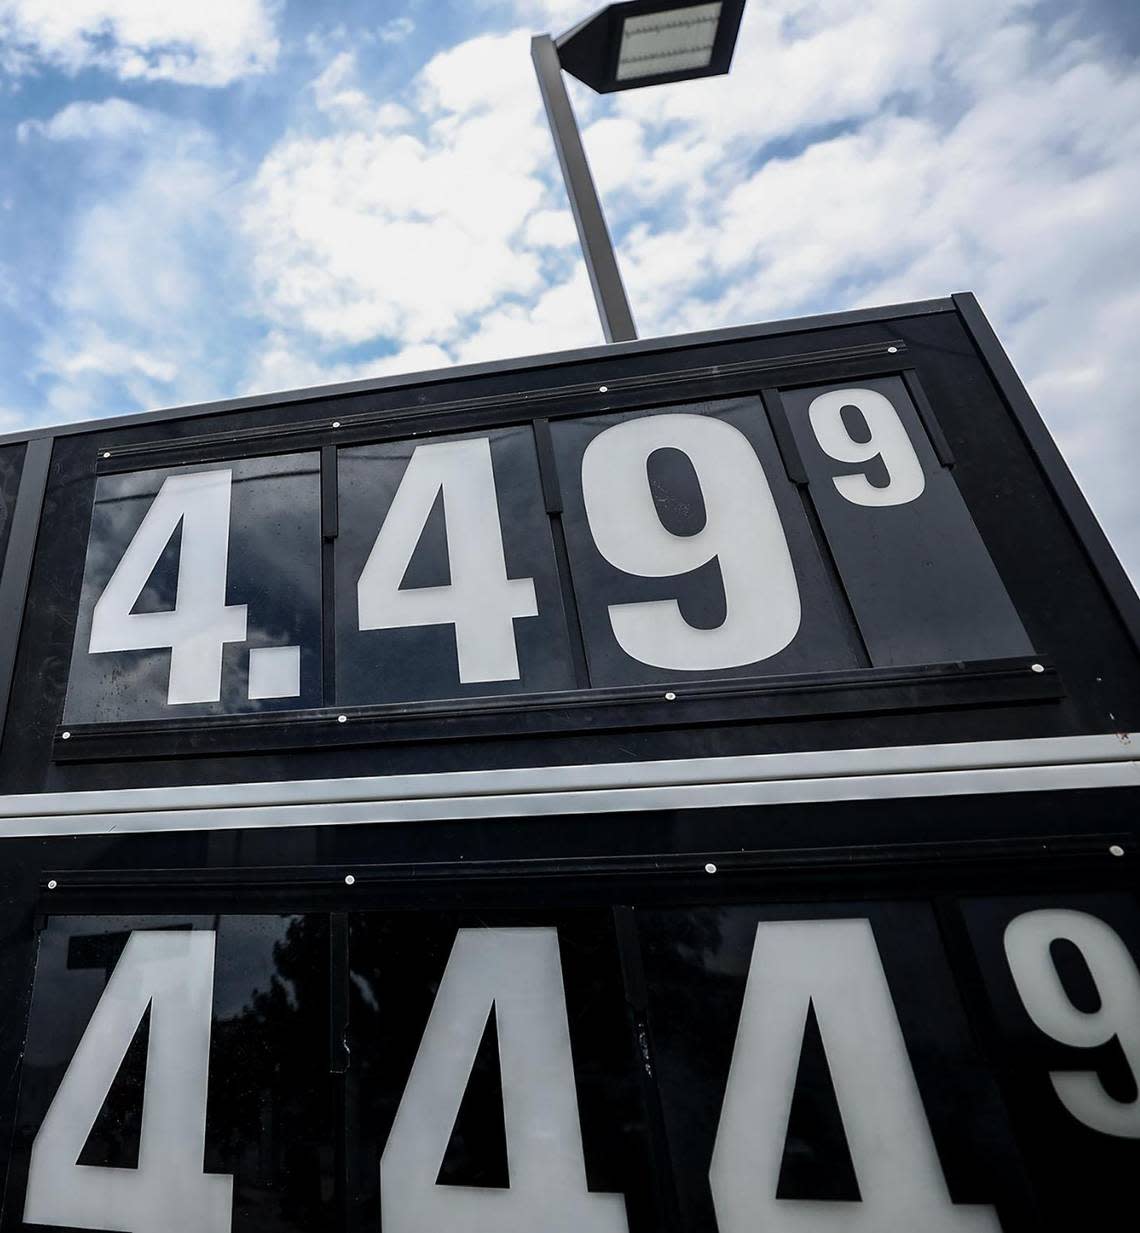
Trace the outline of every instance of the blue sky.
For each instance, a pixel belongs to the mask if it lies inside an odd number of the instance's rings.
[[[528,34],[572,26],[590,6],[563,0],[197,0],[0,0],[0,431],[248,393],[594,344],[602,341],[529,63]],[[1116,0],[749,0],[731,75],[601,98],[571,83],[641,333],[657,335],[976,290],[1133,576],[1140,579],[1140,281],[1140,5]]]

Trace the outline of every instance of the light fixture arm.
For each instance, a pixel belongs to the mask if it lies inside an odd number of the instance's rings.
[[[563,175],[590,280],[607,343],[636,340],[637,333],[594,181],[587,162],[578,127],[564,81],[556,47],[550,36],[544,34],[532,38],[531,53],[555,147]]]

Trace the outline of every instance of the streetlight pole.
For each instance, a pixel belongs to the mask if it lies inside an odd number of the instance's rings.
[[[564,68],[600,93],[728,73],[746,0],[617,0],[555,40],[546,33],[532,38],[531,55],[606,340],[611,343],[637,339],[637,333],[609,232],[562,75]]]
[[[532,38],[531,53],[555,147],[561,168],[606,341],[610,343],[637,339],[637,332],[618,266],[615,252],[583,146],[579,129],[565,85],[557,50],[551,36],[544,34]]]

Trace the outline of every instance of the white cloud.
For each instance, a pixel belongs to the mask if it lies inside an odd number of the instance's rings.
[[[30,120],[21,123],[17,130],[19,141],[24,142],[36,136],[54,141],[97,139],[116,140],[150,135],[162,120],[158,113],[121,98],[110,98],[99,102],[80,101],[69,104],[46,121]]]
[[[78,216],[53,275],[41,343],[29,361],[26,377],[41,389],[45,407],[54,417],[85,418],[231,393],[235,323],[240,322],[242,288],[247,279],[229,235],[229,217],[233,210],[231,173],[211,137],[198,128],[165,119],[160,140],[145,148],[145,156],[128,165],[102,166],[97,152],[80,149],[75,175],[90,176],[94,166],[104,172],[91,205]]]
[[[453,358],[440,347],[429,344],[414,345],[400,349],[382,357],[351,363],[328,358],[315,352],[310,338],[294,336],[286,330],[279,329],[271,332],[258,352],[252,366],[243,379],[242,393],[263,393],[360,380],[391,374],[404,374],[446,367],[454,363]]]
[[[35,416],[0,405],[0,433],[17,432],[26,428],[35,420]]]
[[[0,66],[13,73],[30,71],[43,62],[73,74],[90,67],[105,70],[123,79],[160,79],[205,86],[221,86],[245,75],[264,72],[274,64],[279,47],[275,29],[278,0],[195,0],[191,3],[170,3],[159,0],[0,0]]]
[[[366,343],[384,338],[453,349],[471,332],[478,317],[512,300],[520,304],[540,294],[546,281],[545,253],[573,242],[573,233],[551,225],[551,199],[545,178],[551,159],[549,137],[541,120],[525,37],[514,35],[476,38],[434,58],[417,77],[410,99],[421,121],[416,130],[387,131],[373,123],[346,54],[337,57],[318,80],[318,98],[352,98],[352,106],[324,106],[341,125],[327,136],[288,136],[266,157],[253,186],[244,223],[252,243],[263,311],[278,327],[309,332],[321,345]]]
[[[472,333],[454,346],[461,363],[472,363],[533,354],[541,354],[601,344],[602,338],[596,310],[584,268],[578,267],[572,277],[565,281],[551,285],[531,304],[505,303],[481,318]]]
[[[405,41],[415,30],[415,22],[407,16],[400,16],[390,20],[378,28],[377,33],[379,40],[385,43],[399,43]]]
[[[556,36],[580,22],[600,5],[583,4],[580,0],[472,0],[472,6],[491,20],[497,17],[505,21],[525,27],[534,33],[549,33]]]

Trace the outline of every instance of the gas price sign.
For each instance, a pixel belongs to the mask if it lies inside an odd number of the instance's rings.
[[[52,919],[41,934],[21,1100],[16,1224],[152,1233],[230,1233],[384,1228],[385,1233],[645,1233],[662,1227],[740,1233],[757,1230],[976,1233],[1070,1227],[1133,1229],[1140,1146],[1140,916],[1130,895],[966,897],[938,905],[917,900],[568,910],[558,914],[352,912],[332,935],[327,915]],[[349,1000],[330,1006],[329,964],[349,975]]]
[[[40,430],[0,441],[0,1041],[0,1233],[1074,1233],[1133,1233],[1140,1204],[1140,603],[972,297],[956,298],[405,376]]]
[[[1023,657],[1033,649],[942,455],[902,375],[669,407],[536,421],[481,432],[355,444],[338,449],[331,469],[316,451],[106,474],[98,479],[64,715],[65,724],[527,695]]]

